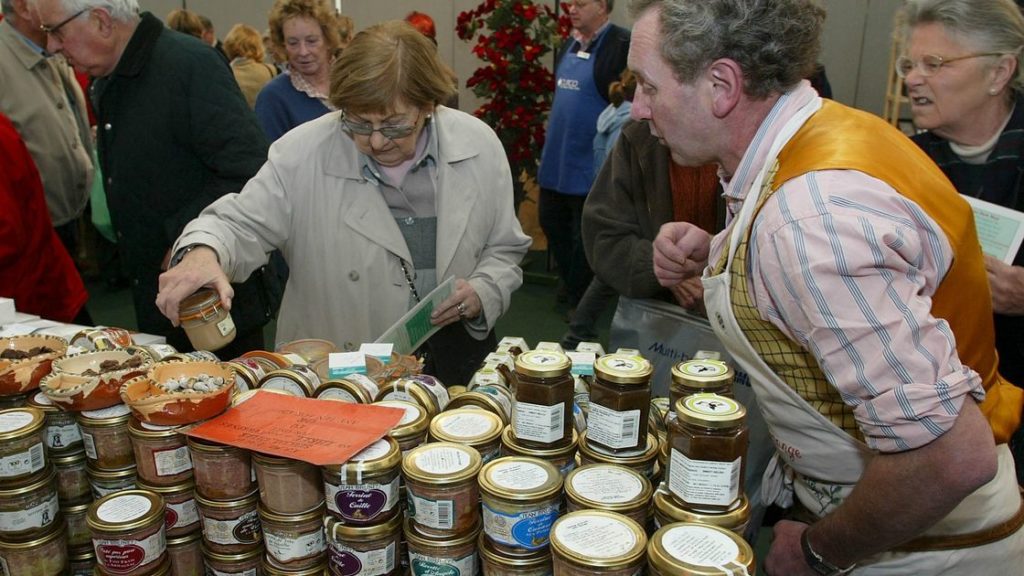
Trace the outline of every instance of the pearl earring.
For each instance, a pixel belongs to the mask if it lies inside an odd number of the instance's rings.
[[[995,95],[997,94],[998,90],[995,88],[990,88],[989,90],[989,94],[994,96]]]

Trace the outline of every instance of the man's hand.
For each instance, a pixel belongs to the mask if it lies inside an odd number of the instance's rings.
[[[771,576],[779,575],[794,576],[817,576],[817,573],[805,561],[801,545],[801,538],[804,531],[808,528],[808,524],[786,520],[780,520],[774,525],[773,538],[768,555],[765,559],[765,573]]]
[[[993,311],[1000,314],[1009,315],[1024,315],[1024,267],[1008,265],[998,259],[985,254],[985,265],[992,295]]]
[[[683,281],[676,285],[669,288],[675,299],[678,304],[685,309],[702,313],[704,309],[703,294],[703,284],[700,277],[693,277]]]
[[[706,265],[710,247],[710,235],[702,229],[690,223],[682,222],[671,222],[663,225],[653,243],[653,259],[655,275],[662,286],[671,289],[685,280],[698,276]]]
[[[179,306],[181,301],[206,285],[216,290],[225,309],[230,310],[233,291],[228,278],[221,268],[215,251],[207,246],[198,246],[186,254],[182,261],[159,277],[159,291],[156,301],[156,306],[176,327],[179,323]]]

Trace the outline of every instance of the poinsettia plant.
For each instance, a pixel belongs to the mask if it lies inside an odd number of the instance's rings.
[[[539,154],[544,142],[545,126],[554,90],[554,75],[542,57],[550,53],[555,45],[567,36],[571,28],[567,17],[558,18],[549,5],[529,0],[486,0],[475,8],[458,14],[456,30],[459,38],[468,41],[477,40],[471,51],[485,63],[466,82],[475,94],[486,101],[473,113],[495,130],[504,147],[515,177],[525,171],[530,178],[535,177],[538,166]]]

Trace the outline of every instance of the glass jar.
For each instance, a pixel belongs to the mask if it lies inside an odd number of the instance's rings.
[[[570,444],[573,432],[573,407],[574,385],[570,372],[571,362],[564,354],[556,351],[535,350],[518,355],[515,361],[514,385],[516,402],[513,407],[512,424],[518,442],[523,446],[537,448],[554,448]]]
[[[78,423],[81,431],[87,457],[92,467],[101,470],[119,470],[135,465],[134,454],[128,430],[128,423],[130,416],[130,409],[122,403],[108,408],[79,412]]]
[[[220,297],[216,290],[203,288],[182,300],[179,306],[179,321],[195,350],[214,351],[219,350],[233,341],[237,335],[234,323],[228,310],[222,305]]]
[[[195,497],[194,484],[192,480],[187,480],[179,484],[172,486],[153,486],[140,481],[137,485],[138,489],[148,490],[159,494],[163,497],[166,506],[165,527],[167,538],[176,538],[195,531],[201,530],[200,518]]]
[[[44,440],[47,450],[52,454],[63,453],[82,450],[83,446],[82,436],[74,413],[61,410],[43,392],[39,391],[34,393],[28,401],[28,406],[39,409],[44,413],[45,423]]]
[[[316,390],[315,398],[321,399],[360,404],[368,404],[372,402],[375,395],[370,396],[370,390],[351,380],[347,379],[335,380],[331,380],[324,383]],[[368,380],[370,378],[360,375]]]
[[[430,422],[426,409],[416,404],[398,400],[385,400],[372,403],[376,405],[404,409],[405,413],[402,418],[387,435],[398,442],[403,455],[425,442]]]
[[[305,363],[311,365],[318,361],[329,357],[330,353],[335,353],[340,351],[334,343],[330,341],[322,339],[308,338],[310,339],[301,339],[282,344],[277,347],[276,352],[283,354],[292,354],[301,357]]]
[[[497,414],[502,420],[503,427],[511,422],[512,407],[515,399],[509,389],[503,386],[491,385],[484,385],[454,397],[448,405],[448,409],[471,407],[481,408]]]
[[[748,444],[748,430],[746,426],[746,409],[738,402],[730,398],[713,394],[696,394],[684,398],[676,404],[676,419],[669,430],[671,447],[668,486],[672,495],[685,505],[711,511],[724,511],[730,509],[743,493],[746,456]]]
[[[522,445],[515,436],[512,426],[508,425],[504,430],[502,436],[501,456],[524,456],[535,457],[548,462],[555,466],[564,479],[576,466],[575,462],[578,440],[577,432],[573,431],[572,442],[568,445],[549,449],[533,448]]]
[[[649,416],[651,395],[650,378],[653,371],[651,363],[642,357],[619,354],[608,354],[597,359],[594,364],[594,380],[590,387],[589,410],[587,421],[587,436],[590,442],[615,453],[645,450],[648,436],[647,425]]]
[[[171,573],[175,576],[205,576],[205,567],[201,544],[202,534],[200,530],[196,530],[176,537],[167,536],[167,551],[172,566]]]
[[[652,501],[654,512],[654,521],[656,529],[666,525],[679,522],[696,523],[717,526],[736,533],[743,537],[749,524],[750,514],[749,499],[743,494],[731,509],[722,512],[704,511],[681,504],[678,500],[673,497],[666,486],[662,484],[655,490]]]
[[[197,495],[213,500],[235,500],[244,497],[256,490],[254,474],[249,451],[231,446],[204,441],[193,437],[188,437],[187,442],[192,457]]]
[[[94,576],[94,569],[96,566],[96,560],[95,553],[91,547],[74,550],[69,550],[69,565],[68,576]]]
[[[225,501],[208,500],[200,495],[195,496],[202,522],[204,544],[209,551],[220,554],[238,554],[254,548],[261,548],[262,534],[261,522],[257,509],[258,493],[255,491],[237,500]]]
[[[298,570],[292,570],[278,567],[271,563],[268,557],[264,557],[259,566],[259,572],[256,573],[262,576],[322,576],[326,573],[327,567],[326,559],[315,566]]]
[[[318,507],[324,502],[324,489],[319,469],[314,465],[306,462],[257,453],[251,453],[251,460],[257,479],[261,505],[268,511],[278,514],[288,515],[302,513]]]
[[[646,449],[642,451],[622,452],[614,454],[602,449],[587,441],[589,434],[589,430],[581,434],[579,449],[580,461],[582,465],[600,463],[621,465],[638,471],[650,480],[655,475],[659,448],[659,444],[655,436],[648,434]]]
[[[568,511],[595,509],[620,513],[632,519],[642,526],[646,526],[650,512],[650,502],[653,491],[652,485],[646,477],[633,469],[611,464],[590,464],[576,469],[570,473],[565,482],[565,489]]]
[[[661,438],[667,436],[667,431],[666,420],[671,409],[669,397],[656,397],[651,399],[650,406],[649,421],[649,433]]]
[[[0,480],[5,484],[15,482],[29,477],[41,471],[46,466],[45,443],[45,415],[40,409],[30,407],[0,410]]]
[[[674,411],[677,402],[687,396],[699,393],[712,393],[729,397],[733,396],[732,386],[735,374],[732,368],[725,361],[710,359],[697,359],[681,362],[673,366],[671,372],[672,379],[670,386],[670,411]]]
[[[135,465],[119,470],[98,470],[87,464],[86,470],[92,490],[92,495],[95,500],[111,494],[122,491],[136,488],[137,477]]]
[[[69,560],[66,532],[62,522],[51,524],[46,531],[25,542],[13,542],[0,539],[0,567],[7,576],[63,576],[68,568]]]
[[[207,569],[207,574],[213,574],[219,576],[263,576],[260,571],[264,552],[263,548],[258,546],[240,553],[219,553],[211,551],[203,544],[202,551]]]
[[[46,468],[20,482],[8,482],[0,486],[0,539],[11,541],[33,540],[49,530],[50,526],[59,519],[59,503],[55,470],[49,464]]]
[[[358,525],[379,524],[388,520],[399,513],[400,489],[400,471],[402,464],[402,456],[398,442],[386,437],[375,442],[342,464],[322,466],[323,487],[330,515],[347,524]]]
[[[552,564],[550,550],[546,547],[523,554],[511,554],[498,550],[487,536],[481,531],[477,544],[481,561],[483,574],[490,576],[552,576]]]
[[[462,576],[476,576],[478,572],[479,558],[476,546],[480,531],[479,524],[473,525],[464,535],[434,538],[420,531],[418,525],[407,519],[405,524],[404,533],[407,545],[411,576],[433,576],[441,574],[456,574]]]
[[[193,466],[185,435],[178,432],[178,426],[161,426],[141,422],[134,417],[129,420],[128,430],[133,447],[139,480],[155,486],[172,486],[191,479]]]
[[[224,364],[233,372],[235,379],[235,389],[233,393],[235,395],[256,389],[260,380],[267,374],[260,362],[253,358],[236,358]]]
[[[127,576],[138,576],[151,573],[166,557],[166,537],[164,527],[165,512],[163,499],[156,493],[139,490],[129,490],[104,497],[90,505],[87,521],[92,535],[93,548],[96,552],[98,565],[104,572]]]
[[[75,549],[85,547],[91,547],[91,533],[87,521],[89,507],[92,502],[88,502],[60,508],[60,512],[67,524],[67,544],[69,549]]]
[[[477,409],[459,409],[442,412],[433,418],[430,425],[430,437],[435,441],[457,443],[473,447],[480,453],[483,462],[486,463],[498,456],[503,425],[500,417],[493,413]]]
[[[87,471],[87,464],[84,448],[80,448],[78,451],[62,455],[52,455],[51,460],[57,475],[58,495],[62,504],[72,504],[92,500],[91,488]]]
[[[555,575],[563,576],[590,576],[596,574],[608,576],[633,576],[642,574],[645,564],[647,537],[641,525],[629,518],[617,513],[598,510],[582,510],[567,514],[556,521],[551,531],[551,548]]]
[[[483,466],[479,475],[484,533],[499,552],[520,554],[546,548],[549,542],[550,527],[558,516],[562,502],[562,492],[563,480],[558,470],[548,462],[536,458],[508,456],[497,459]]]
[[[399,378],[383,385],[375,400],[400,400],[413,403],[423,407],[428,412],[428,419],[443,411],[447,406],[450,398],[446,388],[439,380],[432,376],[420,374]]]
[[[648,576],[730,576],[734,574],[754,574],[756,569],[754,553],[749,544],[735,533],[715,526],[686,523],[676,523],[661,527],[652,537],[648,555],[649,561]]]
[[[325,522],[328,545],[328,568],[331,576],[396,576],[401,573],[400,559],[404,515],[400,513],[383,523],[363,526],[346,525],[330,517]]]
[[[259,513],[268,561],[277,567],[292,570],[301,570],[322,564],[325,557],[326,541],[324,530],[324,505],[296,515],[282,515],[260,508]]]
[[[29,394],[0,395],[0,410],[19,408],[26,407],[28,404],[28,400]]]
[[[446,537],[465,534],[479,524],[479,490],[477,479],[482,464],[480,454],[473,448],[451,443],[427,443],[413,450],[403,458],[402,471],[405,481],[410,523],[416,526],[419,532],[428,536]]]
[[[320,384],[319,378],[313,371],[303,367],[293,365],[288,368],[282,368],[269,372],[259,381],[259,388],[269,390],[279,390],[297,397],[313,397],[316,390]]]

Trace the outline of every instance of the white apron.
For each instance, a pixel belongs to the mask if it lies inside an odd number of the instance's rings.
[[[788,504],[783,484],[791,482],[793,495],[810,511],[821,518],[843,502],[860,478],[873,453],[867,446],[836,426],[807,403],[762,360],[739,327],[730,301],[731,269],[738,245],[749,227],[770,170],[782,148],[821,106],[821,99],[816,97],[805,105],[790,118],[772,144],[764,163],[728,230],[727,261],[722,273],[711,277],[711,265],[706,269],[703,280],[705,304],[711,326],[734,360],[747,372],[777,450],[763,483],[765,489],[775,491],[763,495],[765,502],[780,501]],[[963,575],[966,568],[973,574],[1024,574],[1024,530],[1018,530],[1016,534],[985,546],[958,550],[914,553],[884,553],[866,560],[852,573],[860,575]],[[1005,444],[998,449],[999,467],[996,478],[973,493],[926,534],[956,534],[974,532],[1011,516],[1021,507],[1012,458]]]

